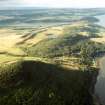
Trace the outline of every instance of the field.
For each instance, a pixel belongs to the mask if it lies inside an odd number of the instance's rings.
[[[24,28],[18,28],[14,27],[2,28],[0,30],[0,59],[0,63],[5,63],[10,61],[13,60],[15,61],[19,59],[23,59],[26,57],[30,59],[32,57],[36,57],[42,59],[50,59],[47,57],[56,56],[53,54],[57,53],[62,56],[62,55],[66,57],[65,54],[69,50],[68,47],[73,47],[75,51],[76,49],[75,48],[80,44],[84,43],[85,42],[81,40],[83,39],[87,41],[91,40],[97,42],[98,40],[102,42],[104,35],[102,35],[104,32],[98,31],[102,28],[97,25],[91,31],[91,27],[93,27],[95,23],[91,24],[86,20],[85,19],[80,21],[70,23],[68,24],[55,26],[51,26],[40,28],[36,30],[33,29],[35,28],[28,28],[30,29]],[[65,46],[61,49],[60,50],[60,46]],[[74,46],[74,42],[72,41],[76,41]],[[95,29],[95,33],[94,31]],[[69,40],[69,44],[68,42]],[[103,31],[103,28],[102,29]],[[101,33],[101,36],[100,35]]]
[[[0,70],[0,105],[93,105],[94,103],[92,94],[94,89],[94,85],[95,83],[98,70],[95,60],[100,54],[105,53],[105,28],[97,24],[98,20],[95,16],[102,15],[100,14],[105,14],[105,10],[103,9],[52,9],[36,9],[34,10],[16,10],[18,11],[12,10],[0,10]]]

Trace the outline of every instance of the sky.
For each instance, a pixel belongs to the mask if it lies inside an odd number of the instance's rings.
[[[0,0],[0,9],[4,8],[17,7],[49,7],[53,8],[51,7],[58,8],[105,8],[105,0]]]

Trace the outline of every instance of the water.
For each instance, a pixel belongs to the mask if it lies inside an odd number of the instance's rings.
[[[100,15],[95,17],[98,19],[99,19],[99,20],[98,24],[104,27],[105,27],[105,15]]]
[[[101,105],[105,105],[105,57],[103,57],[100,61],[100,69],[99,74],[97,80],[97,82],[95,87],[95,91],[96,95],[98,95],[99,98],[101,103],[103,104]],[[99,19],[99,20],[98,24],[104,27],[105,27],[105,15],[102,15],[95,17]]]

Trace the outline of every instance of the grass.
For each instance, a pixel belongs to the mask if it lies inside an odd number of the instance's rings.
[[[57,30],[59,35],[62,31],[60,31],[55,27],[57,29],[54,29],[54,27],[52,28],[47,29],[49,30],[43,31],[46,29],[41,29],[37,31],[33,31],[33,29],[31,30],[32,29],[28,30],[27,29],[25,30],[26,29],[22,30],[15,30],[13,27],[12,29],[8,28],[4,29],[6,28],[0,29],[1,36],[0,34],[0,52],[6,52],[17,55],[24,55],[24,52],[17,46],[15,45],[18,43],[25,42],[24,44],[25,46],[30,43],[32,44],[30,45],[32,45],[39,42],[40,41],[45,39],[49,37],[48,34],[58,33],[57,32]],[[29,38],[27,38],[31,36],[29,35],[32,34],[33,32],[33,35],[31,39]],[[27,37],[26,37],[22,37],[26,35],[24,34],[28,34]],[[34,36],[34,33],[36,33],[38,34]],[[7,41],[8,43],[8,44],[6,43]],[[8,36],[7,34],[8,32]]]
[[[0,34],[1,32],[0,39],[0,51],[10,52],[10,53],[17,50],[17,52],[14,52],[15,54],[20,52],[21,53],[22,53],[21,49],[18,48],[20,45],[23,46],[32,46],[41,42],[42,41],[47,40],[45,39],[50,39],[62,37],[69,35],[73,33],[73,34],[77,34],[77,33],[81,35],[83,34],[85,36],[92,27],[92,26],[88,24],[88,23],[84,21],[79,21],[81,22],[76,22],[70,25],[65,25],[53,27],[48,27],[37,30],[29,29],[24,29],[20,30],[22,29],[10,28],[4,28],[0,29]],[[97,32],[99,31],[96,31],[98,26],[94,26],[94,30]],[[30,38],[30,37],[32,33],[32,38]],[[20,43],[20,44],[18,47],[18,43]],[[84,30],[84,26],[86,27]],[[26,37],[23,36],[27,35],[26,36]],[[7,41],[8,43],[8,44],[6,43]],[[8,36],[7,34],[8,32]],[[17,43],[17,47],[16,45]]]
[[[105,32],[103,31],[99,33],[99,37],[95,38],[91,38],[91,40],[98,43],[105,44]]]
[[[10,28],[4,29],[6,28],[0,29],[0,33],[1,31],[2,35],[0,35],[0,53],[1,51],[0,58],[1,58],[0,62],[2,63],[14,61],[20,59],[20,58],[25,59],[34,60],[32,59],[46,61],[45,59],[46,57],[48,58],[47,60],[48,62],[49,57],[64,56],[67,54],[69,49],[67,48],[71,48],[75,50],[74,51],[73,54],[77,49],[78,51],[77,47],[79,44],[79,42],[81,46],[85,39],[87,41],[91,36],[91,40],[95,40],[93,38],[99,35],[98,27],[99,29],[100,27],[95,25],[94,24],[94,29],[91,27],[93,27],[93,24],[83,21],[79,21],[81,22],[76,22],[69,25],[65,25],[57,26],[52,27],[42,28],[38,30],[30,29],[22,29]],[[95,36],[93,36],[90,34],[95,31],[92,31],[95,30],[96,31]],[[91,28],[94,30],[90,30]],[[83,42],[81,41],[82,39],[83,41]],[[24,56],[24,58],[21,57]],[[41,59],[45,58],[44,59],[44,60]],[[7,34],[8,32],[8,36]],[[8,45],[7,43],[8,41]]]
[[[0,64],[5,64],[12,61],[16,61],[20,59],[19,57],[10,56],[5,54],[0,54]]]
[[[96,76],[97,72],[96,68],[90,67],[85,69],[86,65],[79,64],[80,56],[80,52],[82,47],[86,46],[88,50],[95,48],[95,51],[104,51],[104,47],[101,45],[92,41],[91,42],[92,38],[99,38],[100,28],[96,25],[92,23],[91,24],[84,20],[84,21],[75,22],[75,23],[68,25],[57,26],[44,28],[38,30],[30,29],[29,30],[25,29],[1,29],[0,31],[3,35],[0,35],[0,53],[1,51],[0,58],[0,105],[56,105],[92,105],[91,103],[93,102],[92,97],[90,93],[90,90],[94,84],[92,80],[94,75]],[[91,53],[94,54],[94,52]]]
[[[82,20],[74,22],[70,24],[64,25],[52,26],[46,27],[48,26],[41,27],[36,29],[32,28],[20,28],[15,27],[9,28],[4,28],[0,29],[0,105],[93,105],[93,101],[91,93],[93,93],[92,89],[94,85],[95,80],[93,81],[94,76],[97,77],[97,68],[94,68],[93,65],[88,67],[86,64],[80,64],[81,56],[81,48],[88,48],[84,51],[91,52],[89,56],[95,57],[99,52],[105,51],[105,49],[102,42],[104,39],[104,29],[94,23],[97,19],[91,17],[87,17]],[[80,19],[81,13],[78,14],[78,17],[74,12],[75,16],[70,16],[71,20]],[[43,22],[55,22],[52,20],[50,21],[45,19]],[[102,44],[98,43],[100,37],[102,40],[100,41]],[[60,21],[65,17],[61,17]],[[26,21],[28,22],[34,22],[33,21]],[[57,22],[60,19],[56,19]],[[100,34],[103,34],[102,38]],[[87,13],[84,15],[88,15]]]
[[[53,63],[61,65],[64,67],[65,67],[77,70],[79,69],[81,65],[78,64],[78,60],[75,63],[75,59],[72,60],[71,58],[74,57],[74,58],[79,59],[75,54],[79,53],[80,49],[80,48],[84,43],[86,40],[87,44],[89,40],[93,41],[99,38],[101,38],[105,36],[100,37],[100,32],[102,35],[102,30],[104,34],[103,28],[99,27],[99,26],[92,23],[91,24],[86,21],[79,21],[71,24],[58,26],[51,27],[41,28],[38,30],[31,29],[17,28],[10,28],[4,29],[6,28],[0,29],[0,33],[1,31],[2,35],[0,35],[0,53],[1,51],[0,58],[0,64],[10,64],[15,62],[21,59],[25,60],[42,61],[48,63]],[[70,51],[72,52],[72,55],[69,56],[69,50]],[[8,43],[8,44],[6,43],[7,41]],[[68,56],[70,57],[66,57],[68,58],[65,57]],[[104,52],[104,47],[103,50]],[[8,36],[7,34],[8,32]],[[93,34],[94,32],[94,36]]]
[[[91,95],[88,90],[90,88],[91,84],[91,80],[93,75],[94,75],[94,71],[89,76],[87,72],[79,71],[74,70],[60,67],[56,65],[41,62],[29,61],[21,61],[19,62],[15,62],[14,65],[6,65],[0,69],[3,69],[0,71],[3,71],[0,77],[0,105],[8,105],[12,104],[17,105],[25,105],[23,104],[27,103],[27,105],[45,105],[43,104],[51,105],[55,105],[53,104],[60,105],[66,105],[67,103],[70,104],[72,103],[74,105],[90,105],[91,102],[92,104],[92,99]]]
[[[13,29],[0,29],[0,34],[1,32],[0,37],[0,52],[6,52],[16,54],[16,53],[19,54],[23,54],[22,50],[16,47],[15,45],[18,41],[22,40],[20,38],[21,35],[17,35],[16,31],[15,33]]]

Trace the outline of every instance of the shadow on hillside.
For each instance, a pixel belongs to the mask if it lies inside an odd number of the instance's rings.
[[[15,96],[18,94],[20,94],[18,97],[28,100],[30,96],[35,102],[40,104],[31,104],[33,105],[75,105],[91,105],[92,101],[91,92],[90,92],[94,86],[94,84],[92,80],[94,75],[95,75],[95,78],[97,74],[95,71],[87,72],[65,69],[66,68],[62,68],[56,65],[48,64],[40,62],[30,61],[25,61],[21,62],[13,68],[10,67],[10,70],[7,71],[11,73],[6,73],[2,79],[4,79],[0,84],[2,88],[0,93],[7,95],[7,93],[9,98],[11,101],[11,97]],[[3,86],[7,88],[8,89],[3,89],[2,85]],[[15,97],[13,102],[16,103],[15,98]],[[15,90],[10,92],[11,88],[13,90]],[[2,97],[0,101],[1,102],[2,102],[2,98],[5,99]],[[21,94],[20,93],[20,89],[22,89],[21,92]],[[27,97],[28,97],[28,99],[24,98]],[[61,104],[57,104],[57,102],[59,103]],[[5,104],[7,105],[9,104],[7,103]],[[0,104],[0,105],[4,105],[4,104]],[[30,104],[26,104],[29,105],[31,105]],[[9,90],[9,95],[8,93]],[[28,96],[26,95],[29,94]],[[1,77],[0,79],[1,81]]]

